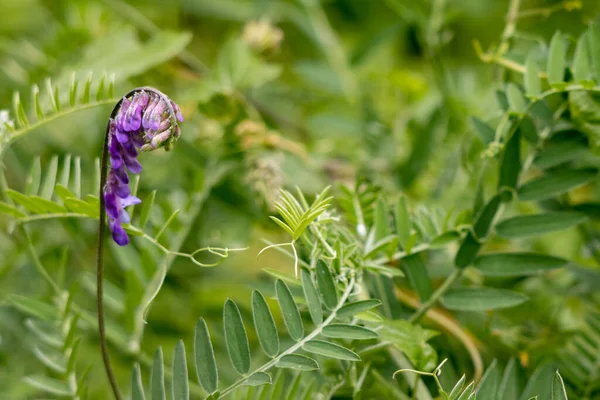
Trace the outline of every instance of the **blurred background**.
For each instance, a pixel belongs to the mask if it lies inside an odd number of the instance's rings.
[[[142,0],[0,0],[0,109],[11,110],[14,91],[19,91],[24,102],[31,105],[31,86],[44,87],[46,77],[60,90],[59,100],[69,103],[69,86],[74,78],[82,91],[88,80],[95,89],[103,76],[114,79],[114,94],[78,111],[51,120],[2,148],[5,187],[23,191],[45,173],[57,155],[59,173],[67,165],[81,167],[66,178],[69,185],[79,173],[81,195],[96,194],[95,160],[100,154],[106,121],[116,99],[133,87],[151,85],[163,91],[181,106],[185,118],[180,141],[171,152],[142,155],[143,170],[137,192],[142,199],[157,191],[148,229],[156,231],[175,210],[181,210],[163,236],[166,247],[190,252],[203,246],[250,247],[246,252],[233,253],[217,268],[203,269],[183,258],[169,258],[141,238],[125,249],[111,243],[107,250],[108,300],[112,334],[111,351],[121,385],[128,385],[132,363],[141,349],[151,355],[160,344],[169,358],[176,339],[191,339],[198,316],[219,322],[223,302],[228,296],[247,308],[252,288],[265,287],[270,282],[261,272],[261,267],[291,272],[292,260],[274,250],[256,258],[265,240],[282,243],[286,238],[269,219],[279,188],[297,186],[311,195],[330,185],[353,185],[358,177],[370,180],[388,194],[406,193],[412,207],[459,212],[471,206],[481,171],[483,147],[469,117],[493,121],[501,116],[495,93],[513,73],[482,61],[475,50],[474,40],[485,49],[501,42],[509,0]],[[39,260],[66,290],[73,288],[76,303],[88,316],[94,316],[94,267],[96,226],[93,220],[46,220],[29,224],[27,236],[3,216],[0,220],[0,398],[14,400],[44,397],[22,377],[40,374],[45,368],[31,348],[32,333],[26,327],[27,313],[12,306],[7,296],[14,294],[45,300],[52,298],[53,292],[35,270]],[[537,365],[557,338],[548,334],[555,329],[566,329],[580,317],[578,299],[560,290],[574,290],[571,276],[558,275],[554,281],[531,281],[532,291],[539,290],[539,316],[519,315],[521,325],[499,326],[483,335],[485,362],[521,354],[523,367]],[[508,57],[522,64],[529,50],[549,40],[556,29],[576,37],[600,13],[600,1],[522,0],[522,10],[535,10],[518,18],[518,31],[511,39]],[[570,232],[546,236],[532,244],[537,250],[574,260],[592,274],[588,284],[598,283],[597,266],[589,255],[580,251],[584,236]],[[89,399],[108,399],[94,328],[81,322],[79,357],[82,372],[88,364]],[[170,270],[142,328],[137,322],[143,284],[166,262]],[[429,259],[428,268],[434,280],[448,273],[454,248]],[[456,371],[470,371],[464,355],[452,355]],[[464,322],[477,332],[485,330],[484,322],[470,315]],[[441,337],[435,346],[446,356],[454,348]],[[542,322],[550,315],[557,317],[558,328]],[[198,255],[202,262],[215,262],[214,256]],[[217,337],[218,357],[227,357]]]

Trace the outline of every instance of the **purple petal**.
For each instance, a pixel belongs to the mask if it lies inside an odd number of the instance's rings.
[[[138,174],[142,171],[142,167],[138,160],[135,158],[124,155],[124,160],[125,164],[130,172],[134,174]]]
[[[118,245],[123,246],[127,245],[129,243],[129,239],[127,234],[120,224],[119,220],[115,220],[112,225],[109,224],[112,234],[113,239]]]
[[[150,118],[154,109],[161,101],[162,100],[158,97],[153,97],[150,101],[144,113],[142,120],[142,126],[145,130],[150,128]]]
[[[142,135],[139,135],[135,133],[132,133],[131,137],[130,137],[132,142],[135,147],[139,148],[143,146],[144,145],[144,141]]]
[[[149,123],[150,125],[150,129],[154,130],[158,129],[161,123],[161,117],[166,108],[166,106],[165,102],[161,101],[156,106],[152,111],[151,114]]]
[[[122,199],[126,198],[130,195],[131,191],[128,185],[127,184],[123,184],[119,182],[119,183],[115,191],[117,196]]]
[[[154,137],[151,141],[151,144],[153,148],[157,148],[158,147],[169,138],[171,134],[171,130],[167,130],[167,131],[162,132]]]
[[[115,177],[119,180],[118,181],[124,184],[128,184],[129,183],[129,179],[126,171],[124,167],[122,165],[121,167],[117,169],[113,169]]]
[[[118,218],[119,214],[119,203],[118,205],[116,194],[112,192],[106,191],[105,190],[104,196],[105,204],[105,208],[107,215],[111,218]]]
[[[119,130],[121,129],[116,129],[115,132],[116,139],[121,143],[127,143],[129,140],[129,133]]]
[[[113,168],[117,169],[121,167],[123,162],[121,154],[120,147],[117,140],[116,140],[114,136],[112,136],[109,145],[109,153],[111,165]]]
[[[119,218],[121,222],[126,224],[130,223],[130,217],[126,210],[122,209],[120,213],[120,218]]]
[[[120,199],[120,206],[124,208],[133,205],[140,204],[141,202],[142,201],[138,198],[134,196],[129,196],[126,198]]]
[[[123,132],[125,131],[124,127],[125,117],[131,103],[129,99],[125,98],[123,98],[119,112],[116,118],[117,128],[119,130]]]
[[[121,146],[125,154],[125,156],[129,157],[134,158],[138,156],[138,153],[133,143],[129,142],[125,143],[122,143]]]
[[[133,131],[140,129],[142,120],[142,114],[144,109],[148,103],[149,97],[146,92],[142,91],[142,92],[136,94],[133,99],[125,117],[125,121],[124,126],[126,130]]]
[[[176,103],[171,100],[171,104],[178,120],[179,122],[183,122],[184,120],[183,116],[179,107]]]

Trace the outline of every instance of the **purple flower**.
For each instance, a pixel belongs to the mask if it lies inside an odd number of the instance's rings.
[[[108,139],[108,150],[110,162],[110,168],[103,191],[105,210],[108,217],[108,225],[114,241],[123,247],[129,243],[129,238],[122,225],[130,223],[130,217],[125,208],[141,202],[139,198],[131,195],[127,170],[134,174],[140,174],[142,167],[137,158],[140,151],[149,151],[162,147],[168,150],[179,137],[181,131],[176,121],[183,122],[183,117],[179,108],[173,101],[159,91],[149,88],[133,91],[130,96],[123,98],[115,115],[109,122]]]

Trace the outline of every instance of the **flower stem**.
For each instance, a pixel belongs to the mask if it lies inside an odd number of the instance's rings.
[[[121,400],[121,396],[111,364],[107,344],[105,321],[105,314],[103,302],[103,292],[104,274],[103,251],[106,224],[105,205],[105,201],[102,192],[107,180],[108,154],[108,146],[110,123],[107,126],[103,146],[100,170],[99,205],[98,237],[97,244],[97,263],[96,267],[97,277],[97,291],[98,331],[101,350],[105,370],[114,396],[116,400]],[[114,114],[121,102],[119,101],[112,114]]]
[[[439,299],[448,289],[454,282],[462,276],[463,269],[455,268],[453,271],[425,303],[423,303],[417,311],[410,317],[409,322],[413,324],[419,321],[432,306],[436,304]]]

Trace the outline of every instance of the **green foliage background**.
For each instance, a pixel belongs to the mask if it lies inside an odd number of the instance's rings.
[[[297,187],[310,199],[332,184],[334,210],[327,226],[338,224],[359,237],[362,229],[374,230],[378,240],[387,236],[375,231],[381,214],[385,222],[402,195],[407,202],[418,244],[427,244],[421,260],[398,258],[385,265],[407,275],[385,271],[385,319],[409,319],[414,301],[425,300],[454,270],[453,263],[462,240],[466,241],[478,211],[496,194],[497,188],[516,188],[515,162],[504,161],[511,155],[525,160],[530,151],[543,149],[546,159],[531,159],[534,169],[523,169],[527,181],[550,171],[549,183],[573,179],[566,186],[536,202],[514,202],[501,205],[508,216],[574,209],[588,216],[568,229],[515,240],[508,227],[499,225],[482,252],[534,252],[568,260],[567,267],[531,276],[492,276],[470,267],[458,279],[464,287],[488,286],[527,295],[529,301],[511,309],[464,311],[474,302],[449,295],[417,326],[394,327],[420,342],[399,346],[410,361],[377,352],[369,358],[364,387],[355,388],[362,368],[325,362],[321,373],[331,378],[331,387],[313,388],[323,398],[434,398],[440,395],[430,378],[413,390],[414,376],[407,381],[391,379],[394,371],[406,367],[430,372],[447,357],[440,380],[448,392],[464,373],[468,380],[479,379],[484,366],[497,365],[488,376],[513,367],[521,396],[498,393],[477,399],[549,398],[554,371],[560,369],[571,399],[600,399],[600,234],[597,232],[600,102],[596,90],[547,98],[546,135],[559,140],[535,146],[518,122],[513,128],[524,138],[511,154],[509,132],[498,127],[530,113],[521,86],[528,95],[537,81],[531,65],[538,65],[544,90],[578,80],[575,66],[577,38],[596,20],[600,4],[593,0],[0,0],[0,120],[17,122],[15,134],[6,126],[0,128],[0,160],[4,169],[2,204],[13,204],[9,189],[58,201],[63,195],[52,191],[54,176],[80,199],[79,218],[46,217],[22,223],[21,214],[0,215],[0,393],[9,400],[45,398],[44,389],[65,377],[41,360],[39,340],[27,320],[60,320],[65,337],[71,325],[80,340],[74,370],[78,378],[90,367],[83,386],[89,399],[105,399],[108,395],[94,324],[95,198],[85,196],[97,194],[97,159],[100,155],[106,120],[119,96],[137,86],[156,86],[180,105],[186,119],[174,151],[141,155],[143,167],[137,190],[148,209],[147,237],[155,236],[178,209],[159,239],[135,238],[126,249],[110,244],[107,251],[110,350],[123,393],[129,393],[132,365],[140,362],[145,382],[156,347],[162,346],[169,365],[177,340],[184,338],[192,365],[192,340],[197,319],[202,315],[211,330],[221,381],[234,382],[236,374],[229,365],[220,321],[224,302],[228,297],[237,303],[247,324],[251,320],[251,290],[260,289],[268,297],[275,295],[265,267],[293,277],[294,258],[274,250],[255,256],[267,243],[289,243],[289,236],[268,217],[275,214],[279,189]],[[548,66],[568,59],[556,73],[547,66],[550,41],[558,30],[569,48]],[[401,230],[392,229],[398,237],[375,253],[384,258],[407,245]],[[19,126],[12,106],[17,91],[32,129]],[[227,254],[190,253],[209,246],[248,249]],[[365,189],[362,228],[351,197]],[[158,271],[169,270],[159,292],[152,291]],[[53,109],[46,78],[62,110]],[[299,255],[313,267],[310,246]],[[437,245],[431,243],[441,232],[451,234]],[[250,328],[248,340],[257,349],[258,338]],[[426,277],[410,274],[425,263]],[[58,290],[39,274],[47,270]],[[568,177],[569,171],[588,171],[586,176]],[[164,253],[155,243],[187,257]],[[82,394],[51,394],[57,397],[76,398]],[[279,313],[273,313],[278,326],[285,326]],[[135,207],[135,227],[143,206]],[[224,261],[217,268],[198,265]]]

